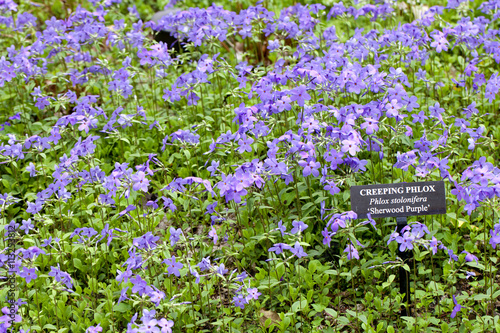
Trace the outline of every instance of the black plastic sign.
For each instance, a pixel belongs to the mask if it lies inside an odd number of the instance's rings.
[[[357,213],[358,218],[366,218],[369,212],[372,218],[413,216],[418,215],[446,214],[446,199],[444,181],[429,181],[427,182],[403,183],[351,186],[351,210]]]

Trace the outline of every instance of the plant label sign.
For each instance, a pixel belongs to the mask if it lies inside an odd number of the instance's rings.
[[[419,215],[446,214],[446,201],[444,181],[429,181],[427,182],[401,183],[354,186],[351,187],[351,210],[357,213],[358,218],[366,218],[369,212],[372,218],[391,217],[402,217]]]

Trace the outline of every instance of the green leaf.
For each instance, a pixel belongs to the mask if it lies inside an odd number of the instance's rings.
[[[333,270],[329,269],[331,270],[325,270],[323,273],[330,275],[339,275],[339,272],[337,270]]]
[[[489,296],[485,294],[478,294],[474,296],[473,299],[477,301],[481,301],[482,300],[487,299],[491,296]]]
[[[126,312],[130,310],[131,308],[131,306],[127,304],[122,302],[123,303],[118,304],[113,307],[113,310],[119,312]]]
[[[296,301],[296,302],[292,304],[292,312],[296,313],[297,312],[305,309],[307,305],[308,304],[306,299],[305,299],[301,301]]]
[[[329,315],[335,318],[337,318],[338,314],[336,310],[335,312],[335,310],[330,308],[326,308],[324,311]]]
[[[57,327],[51,324],[46,324],[43,328],[43,329],[47,329],[45,328],[50,329],[57,330]]]

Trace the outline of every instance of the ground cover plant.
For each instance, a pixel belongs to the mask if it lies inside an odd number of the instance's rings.
[[[500,54],[498,1],[400,2],[395,1],[299,3],[278,1],[202,3],[189,1],[136,3],[126,0],[37,2],[0,0],[0,174],[2,303],[1,332],[473,332],[500,332],[498,269],[500,234],[500,161],[499,73]],[[445,180],[447,215],[410,217],[408,228],[397,234],[395,218],[359,219],[349,206],[350,186],[421,181]],[[410,271],[410,302],[399,291],[398,268]],[[153,40],[160,30],[169,31],[183,48]],[[150,20],[154,12],[167,6],[181,9],[156,22]],[[411,260],[402,261],[397,250],[412,252]],[[400,316],[402,308],[410,310],[411,316]]]

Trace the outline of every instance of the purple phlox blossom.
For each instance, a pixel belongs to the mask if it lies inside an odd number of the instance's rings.
[[[435,30],[432,37],[435,40],[430,44],[430,46],[436,48],[436,52],[440,53],[442,50],[447,51],[448,49],[447,45],[449,44],[444,35],[442,32]]]
[[[378,131],[379,127],[378,126],[378,120],[377,120],[370,118],[366,117],[364,118],[365,122],[361,124],[361,129],[365,129],[366,133],[369,135],[373,134],[374,132]]]
[[[27,249],[23,251],[23,257],[26,259],[32,260],[42,254],[46,256],[46,252],[36,246],[32,246]]]
[[[154,286],[152,286],[152,288],[153,290],[149,292],[148,296],[150,297],[150,301],[157,306],[159,306],[160,302],[165,298],[165,293]]]
[[[408,100],[407,108],[408,112],[412,112],[415,109],[420,107],[420,106],[417,101],[418,101],[418,98],[415,96],[411,96]]]
[[[26,283],[29,284],[30,282],[38,277],[36,273],[36,268],[28,268],[24,267],[22,271],[20,272],[19,276],[25,279]]]
[[[122,282],[127,283],[132,276],[133,274],[131,270],[131,269],[128,268],[124,271],[123,272],[118,269],[117,268],[117,273],[116,280],[121,284]]]
[[[449,262],[450,264],[452,260],[456,262],[457,261],[460,259],[458,257],[455,253],[454,255],[454,251],[451,249],[443,248],[448,251],[447,252],[449,256]]]
[[[4,227],[5,231],[5,236],[7,236],[15,231],[19,228],[19,223],[16,223],[15,220],[11,220],[9,224]]]
[[[417,114],[412,114],[413,119],[412,122],[414,123],[418,123],[416,122],[423,124],[426,119],[429,117],[425,116],[425,112],[422,110]]]
[[[223,276],[228,273],[228,269],[225,269],[225,267],[224,263],[222,263],[218,266],[213,267],[215,268],[215,272],[218,274]]]
[[[212,267],[209,256],[205,258],[203,258],[197,265],[200,269],[202,272],[206,270],[210,270]]]
[[[36,172],[35,164],[34,166],[33,162],[29,162],[31,163],[26,167],[26,171],[30,172],[30,177],[34,177],[35,176],[37,171]]]
[[[430,248],[432,253],[433,254],[435,255],[437,253],[438,247],[441,243],[433,236],[431,240],[426,248]]]
[[[358,251],[354,246],[352,243],[350,244],[348,244],[346,248],[345,248],[343,252],[346,253],[347,253],[347,259],[350,260],[354,258],[355,259],[360,259]]]
[[[450,316],[451,318],[455,318],[455,317],[459,311],[463,308],[457,301],[455,295],[453,295],[453,302],[455,305],[452,312]]]
[[[400,245],[399,250],[402,252],[406,251],[407,249],[412,250],[413,248],[413,243],[415,239],[415,236],[409,231],[405,231],[402,236],[398,236],[397,235],[396,240]]]
[[[209,166],[206,170],[211,172],[211,176],[214,177],[216,174],[216,170],[217,172],[220,162],[218,161],[211,161],[211,166]]]
[[[105,227],[104,228],[101,232],[101,236],[103,236],[96,242],[99,242],[106,237],[107,237],[107,246],[109,246],[113,238],[117,237],[118,236],[114,234],[115,231],[125,233],[129,232],[116,228],[110,229],[109,227],[109,223],[106,223]]]
[[[272,246],[272,247],[267,250],[270,252],[275,252],[276,254],[280,254],[284,252],[284,250],[290,250],[291,248],[291,246],[287,244],[283,243],[277,243]]]
[[[173,202],[173,200],[164,196],[162,196],[161,199],[163,200],[163,204],[164,208],[171,210],[173,213],[177,208]]]
[[[291,95],[290,99],[297,102],[299,106],[304,106],[305,102],[311,99],[310,95],[307,92],[307,88],[303,85],[300,86],[295,88],[290,91]]]
[[[278,228],[274,230],[279,230],[281,233],[282,237],[284,237],[286,230],[286,226],[283,225],[282,221],[281,219],[278,223]]]
[[[128,206],[127,206],[125,210],[121,211],[119,214],[120,217],[124,215],[130,213],[128,212],[132,211],[136,209],[136,206],[134,205],[130,205]]]
[[[148,191],[149,181],[146,177],[145,173],[142,171],[137,172],[137,173],[132,175],[131,178],[133,182],[133,186],[132,187],[134,191],[142,190],[142,191],[146,192]]]
[[[179,269],[181,269],[183,268],[183,264],[178,262],[176,262],[176,258],[177,257],[173,256],[169,259],[165,259],[162,263],[165,263],[167,266],[168,275],[174,274],[175,276],[180,277],[180,273]]]
[[[295,245],[289,249],[292,253],[294,255],[298,257],[299,258],[308,256],[307,255],[303,248],[297,240],[295,244]]]
[[[102,328],[99,323],[97,326],[91,326],[86,329],[85,333],[97,333],[102,332],[103,328]]]
[[[397,152],[397,161],[394,165],[395,168],[398,168],[404,171],[408,171],[408,167],[417,164],[417,155],[416,155],[414,150],[410,150],[409,152],[403,153]]]
[[[161,328],[161,333],[172,333],[172,327],[174,326],[174,322],[172,320],[168,320],[165,318],[161,318],[158,322],[158,324]]]
[[[436,102],[434,106],[429,106],[430,116],[438,119],[438,120],[442,122],[443,121],[442,114],[443,113],[445,112],[444,108],[441,107],[439,102]]]
[[[12,325],[11,308],[9,307],[2,307],[2,312],[4,315],[0,317],[0,323],[2,323],[0,326],[1,328],[3,325],[4,331],[4,332],[8,332],[6,328],[10,327]],[[21,322],[22,318],[21,316],[17,314],[19,308],[18,304],[13,307],[14,313],[14,319],[13,321],[17,323]]]
[[[171,247],[175,246],[176,243],[180,240],[180,236],[182,233],[182,232],[181,228],[176,229],[173,227],[171,227],[170,230],[170,238],[169,238],[171,243]]]
[[[301,221],[294,220],[292,223],[293,227],[291,231],[291,234],[295,234],[300,233],[304,230],[308,228],[308,225]]]
[[[132,292],[135,293],[139,294],[139,296],[150,294],[148,293],[152,290],[154,290],[147,284],[148,283],[139,276],[141,275],[136,275],[130,279],[130,282],[134,285],[132,288]]]
[[[397,116],[398,114],[398,110],[401,109],[402,106],[399,104],[397,99],[392,99],[390,102],[385,105],[385,106],[387,117],[393,118]]]
[[[244,134],[238,142],[239,147],[240,146],[238,150],[239,153],[242,154],[246,151],[247,152],[251,152],[252,150],[251,144],[255,141],[250,137],[248,137],[245,135]]]
[[[473,102],[465,108],[463,108],[465,114],[467,119],[469,119],[472,115],[473,114],[478,114],[479,112],[479,111],[476,107],[476,103],[475,101]]]
[[[233,298],[233,303],[236,305],[234,306],[241,308],[239,309],[244,309],[245,304],[248,304],[248,299],[244,296],[241,294],[236,294]]]
[[[466,254],[465,258],[464,258],[466,262],[469,262],[476,261],[477,264],[478,262],[478,260],[477,256],[474,255],[470,253],[469,252],[464,250],[464,251],[460,252]]]
[[[211,226],[211,230],[209,231],[208,236],[213,239],[214,245],[216,244],[218,240],[218,236],[216,231],[214,227],[215,226]]]
[[[416,222],[411,224],[411,231],[413,235],[416,239],[418,239],[422,238],[425,234],[429,234],[429,231],[426,225],[422,223],[418,222]]]
[[[329,247],[332,240],[331,236],[333,235],[329,232],[327,227],[324,227],[326,228],[322,231],[323,239],[323,244],[328,246]]]
[[[500,245],[500,222],[496,224],[495,223],[494,229],[490,230],[490,233],[491,237],[489,243],[492,247],[494,249],[496,249],[496,247],[499,243]]]
[[[29,232],[29,230],[33,230],[34,228],[34,224],[31,223],[31,219],[30,218],[27,220],[22,220],[22,226],[18,229],[23,230],[27,235]]]
[[[311,174],[313,174],[314,178],[319,176],[319,170],[318,170],[321,166],[322,165],[318,162],[315,161],[317,160],[313,157],[308,157],[306,161],[302,160],[297,163],[303,168],[303,176],[306,177],[310,175]]]
[[[371,213],[367,213],[367,216],[368,220],[362,222],[361,221],[359,225],[363,225],[370,224],[376,229],[374,230],[378,229],[376,227],[376,221],[371,218]]]
[[[160,237],[158,236],[154,236],[151,232],[147,232],[147,233],[139,237],[133,239],[133,246],[135,246],[140,249],[147,250],[151,250],[157,247],[156,241],[158,241]]]
[[[247,288],[247,291],[248,295],[246,296],[246,300],[248,301],[252,299],[258,300],[258,298],[261,294],[258,290],[257,288]]]
[[[71,276],[66,272],[60,270],[59,263],[57,269],[55,266],[51,266],[51,272],[48,273],[49,276],[54,277],[57,282],[62,282],[60,283],[65,284],[69,291],[71,291],[70,289],[73,285]]]
[[[359,153],[360,149],[359,145],[356,141],[352,140],[349,140],[345,139],[347,140],[342,140],[342,145],[341,150],[343,153],[348,152],[351,156],[355,156],[358,151]]]
[[[245,270],[244,272],[236,276],[235,281],[240,282],[244,282],[244,278],[245,280],[248,276],[247,272]]]
[[[208,205],[206,208],[206,213],[205,211],[204,215],[209,214],[213,214],[218,212],[216,210],[215,212],[215,207],[217,207],[218,203],[219,202],[215,201],[213,203]]]

